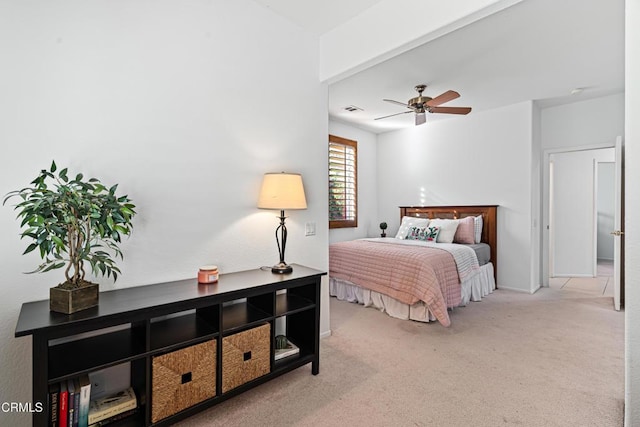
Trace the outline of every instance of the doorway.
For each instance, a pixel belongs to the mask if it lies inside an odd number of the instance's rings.
[[[545,152],[545,179],[544,188],[548,191],[543,198],[543,216],[547,224],[543,247],[543,284],[553,288],[578,290],[610,296],[614,295],[613,264],[613,240],[609,233],[614,229],[612,224],[615,208],[615,173],[616,151],[612,146],[582,148],[564,151],[558,150]]]
[[[615,220],[615,162],[596,162],[595,188],[596,192],[596,260],[598,275],[605,274],[613,277],[614,247],[614,236],[610,233],[616,229]]]

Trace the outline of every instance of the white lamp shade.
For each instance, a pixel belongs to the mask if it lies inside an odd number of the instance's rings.
[[[300,174],[288,173],[266,173],[263,178],[261,189],[258,202],[258,208],[267,209],[289,210],[292,209],[306,209],[307,207],[302,178]]]

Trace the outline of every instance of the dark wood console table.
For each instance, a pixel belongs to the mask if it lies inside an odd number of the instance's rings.
[[[169,425],[280,375],[309,363],[314,375],[319,374],[320,284],[324,272],[294,264],[293,273],[280,275],[259,269],[220,275],[218,284],[199,285],[195,279],[128,288],[99,293],[99,306],[70,315],[50,312],[48,300],[23,303],[15,332],[16,337],[33,335],[33,403],[42,402],[45,411],[33,413],[33,426],[47,426],[52,418],[47,403],[49,386],[93,372],[126,363],[131,367],[131,384],[138,398],[138,409],[134,414],[117,422],[117,426]],[[152,379],[154,357],[199,344],[210,341],[215,351],[215,395],[163,419],[152,423],[153,390]],[[267,363],[267,373],[223,393],[223,342],[225,337],[270,324],[270,356]],[[283,317],[286,336],[301,349],[297,355],[275,360],[276,321]],[[55,339],[74,337],[71,341]]]

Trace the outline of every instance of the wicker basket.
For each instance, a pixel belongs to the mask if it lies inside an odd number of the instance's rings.
[[[271,346],[270,342],[271,334],[270,324],[266,324],[261,326],[223,338],[222,345],[222,393],[226,392],[232,389],[270,372],[270,352]]]
[[[160,420],[216,395],[216,340],[212,340],[152,358],[152,409],[151,419],[154,423]]]

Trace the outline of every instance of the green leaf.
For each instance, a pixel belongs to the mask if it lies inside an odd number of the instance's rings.
[[[31,252],[37,248],[39,246],[35,243],[31,243],[26,249],[23,253],[23,255],[27,254],[27,253]]]
[[[54,235],[51,235],[51,239],[58,247],[59,248],[64,248],[64,244],[63,240],[58,237]]]
[[[52,173],[56,171],[57,167],[55,161],[52,161],[51,168],[50,167],[50,172],[52,172]]]
[[[66,264],[63,262],[59,262],[57,263],[49,264],[48,266],[41,270],[41,272],[46,272],[51,270],[60,268],[65,266]]]
[[[78,173],[76,176],[75,181],[81,181],[83,177],[83,174],[82,173]]]
[[[129,234],[129,229],[123,226],[119,225],[115,225],[114,229],[120,233],[125,234],[125,235]]]

